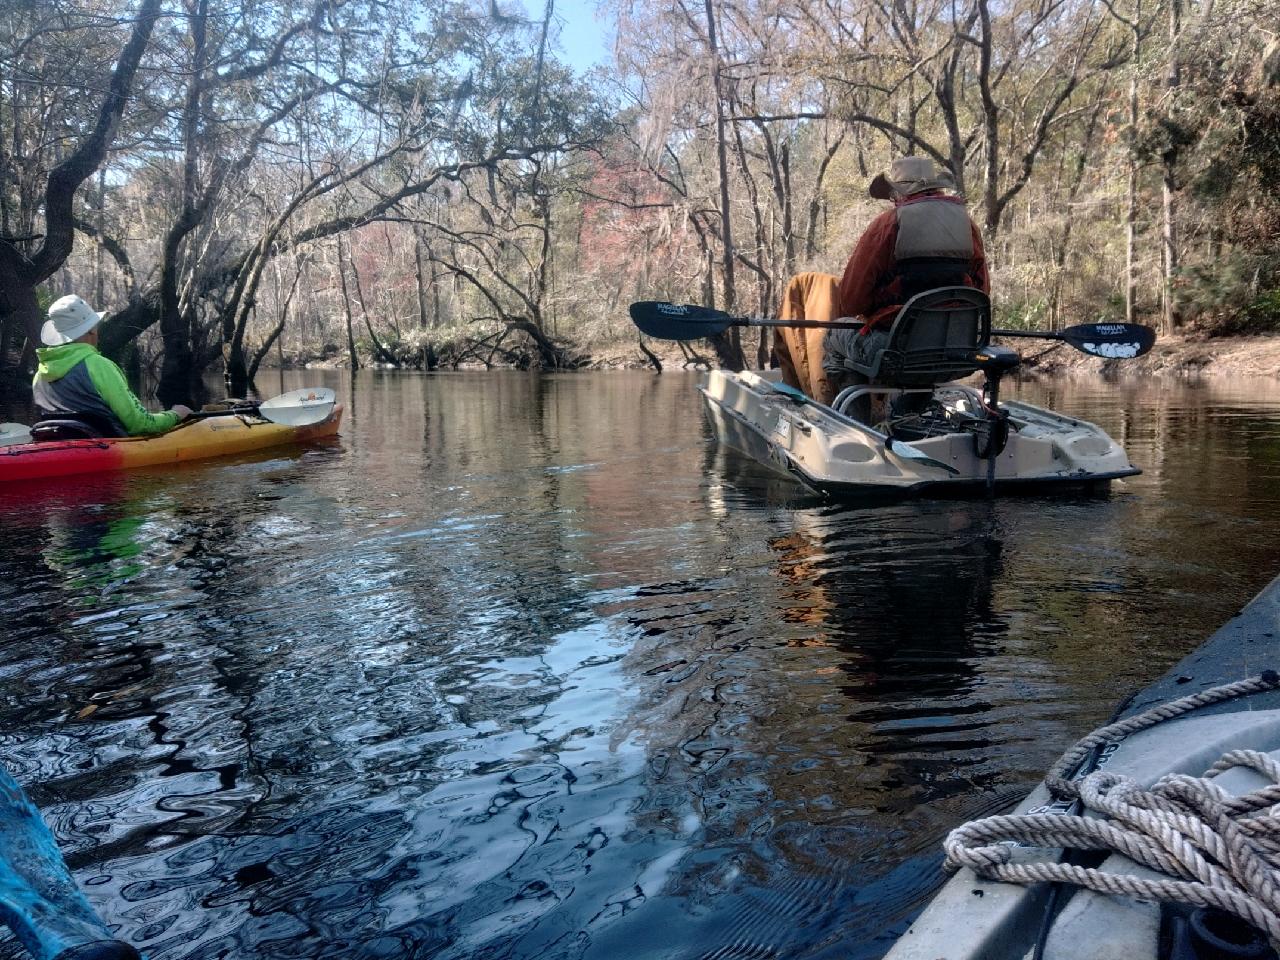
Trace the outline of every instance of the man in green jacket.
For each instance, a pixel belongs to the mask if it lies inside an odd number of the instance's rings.
[[[70,295],[59,299],[50,306],[47,321],[42,328],[41,339],[47,346],[37,350],[39,365],[32,385],[35,402],[40,414],[47,418],[69,417],[86,419],[103,430],[105,435],[133,436],[163,433],[192,414],[188,407],[176,405],[169,411],[155,414],[149,413],[129,388],[123,373],[116,364],[98,353],[98,325],[103,317],[78,296]]]

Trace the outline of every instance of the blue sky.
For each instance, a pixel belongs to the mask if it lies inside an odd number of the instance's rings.
[[[555,0],[554,10],[559,29],[557,52],[563,60],[579,71],[608,62],[611,57],[613,26],[610,18],[598,18],[596,0]],[[527,17],[534,20],[542,19],[545,8],[543,0],[523,0]]]

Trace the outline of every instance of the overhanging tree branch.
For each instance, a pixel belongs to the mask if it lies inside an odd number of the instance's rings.
[[[130,37],[114,68],[106,97],[101,106],[94,129],[69,157],[50,172],[45,193],[46,238],[40,249],[31,259],[27,274],[32,285],[42,282],[60,267],[72,250],[74,234],[73,197],[79,186],[98,169],[105,157],[130,95],[135,75],[160,12],[160,0],[143,0]],[[0,241],[0,256],[16,249]]]

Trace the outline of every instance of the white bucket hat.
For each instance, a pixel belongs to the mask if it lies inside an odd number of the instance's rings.
[[[83,300],[75,295],[68,295],[58,299],[48,309],[48,319],[41,329],[41,338],[44,344],[51,346],[69,343],[76,340],[91,331],[102,319],[103,315],[96,312]]]

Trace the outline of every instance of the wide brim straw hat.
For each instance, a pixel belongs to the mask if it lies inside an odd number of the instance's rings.
[[[953,188],[955,184],[954,178],[950,172],[940,168],[928,157],[911,156],[895,159],[891,165],[889,171],[878,174],[869,184],[869,194],[874,198],[884,200],[908,196],[928,190]]]
[[[44,344],[54,346],[73,342],[88,333],[101,322],[103,315],[95,311],[78,296],[69,295],[58,299],[48,309],[48,319],[41,328],[41,339]]]

